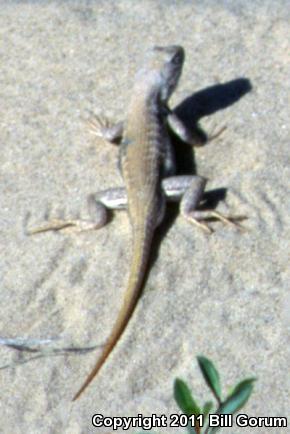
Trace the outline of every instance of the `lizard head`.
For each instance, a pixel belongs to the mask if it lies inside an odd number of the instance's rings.
[[[166,102],[173,92],[177,85],[182,71],[182,67],[184,62],[185,54],[183,47],[176,45],[169,46],[164,47],[158,46],[153,47],[151,54],[151,63],[150,67],[154,70],[160,75],[160,79],[162,84],[160,87],[160,97],[162,101]]]

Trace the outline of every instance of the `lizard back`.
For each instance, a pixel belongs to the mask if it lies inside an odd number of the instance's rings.
[[[137,74],[135,84],[126,122],[124,135],[121,145],[121,168],[127,193],[128,207],[133,233],[132,259],[128,282],[121,308],[112,330],[102,351],[93,369],[72,400],[76,400],[86,388],[97,374],[118,341],[126,327],[133,313],[139,298],[142,287],[149,254],[149,250],[155,228],[160,221],[163,214],[163,203],[160,182],[162,162],[165,154],[166,140],[166,127],[167,101],[178,81],[180,75],[184,57],[184,50],[178,46],[169,47],[155,47],[152,51],[150,60],[146,64]]]

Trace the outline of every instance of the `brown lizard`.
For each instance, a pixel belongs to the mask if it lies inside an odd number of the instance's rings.
[[[128,208],[133,237],[132,259],[128,282],[121,308],[112,330],[93,369],[72,400],[75,401],[92,381],[106,360],[121,336],[129,321],[135,308],[141,292],[151,244],[155,229],[163,221],[166,199],[180,202],[180,212],[191,222],[210,233],[210,228],[202,220],[213,217],[227,223],[232,223],[232,219],[227,218],[215,211],[200,211],[196,210],[204,191],[206,180],[199,176],[175,176],[175,162],[169,134],[170,129],[177,133],[182,140],[192,145],[196,144],[196,136],[186,128],[174,112],[169,109],[168,100],[178,83],[184,61],[184,49],[180,46],[155,47],[149,52],[144,65],[137,73],[126,120],[110,128],[97,117],[93,125],[95,134],[100,136],[111,142],[122,138],[120,148],[120,165],[125,187],[103,191],[89,198],[89,207],[95,206],[95,219],[92,224],[81,220],[53,220],[47,225],[33,231],[33,233],[49,230],[57,230],[76,225],[82,229],[99,228],[107,223],[107,209]]]

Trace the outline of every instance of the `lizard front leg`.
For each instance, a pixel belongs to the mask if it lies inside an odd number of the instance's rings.
[[[162,182],[162,187],[168,201],[174,201],[172,202],[180,201],[180,214],[184,217],[191,223],[196,225],[208,233],[212,233],[212,229],[203,221],[214,218],[213,219],[222,221],[223,223],[233,225],[242,228],[237,221],[242,219],[242,217],[225,216],[214,210],[198,210],[197,208],[200,203],[205,190],[206,180],[205,178],[198,176],[174,176],[164,179]]]
[[[206,139],[202,139],[200,133],[198,133],[197,128],[189,129],[184,123],[176,114],[174,111],[170,111],[167,117],[167,121],[170,128],[183,142],[189,145],[194,146],[202,146],[206,142],[211,141],[219,136],[226,129],[225,125],[216,132],[212,134]]]
[[[94,230],[105,226],[108,221],[108,210],[113,209],[111,210],[126,208],[127,204],[127,197],[125,188],[115,188],[106,190],[90,195],[87,200],[88,204],[88,212],[91,219],[52,219],[44,223],[38,227],[27,231],[29,235],[35,234],[48,231],[57,231],[61,230],[80,231]]]

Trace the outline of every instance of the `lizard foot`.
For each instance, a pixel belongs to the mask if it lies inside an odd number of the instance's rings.
[[[197,226],[208,234],[212,233],[213,229],[206,223],[205,224],[204,220],[216,220],[220,221],[225,224],[235,227],[242,231],[246,230],[239,222],[246,219],[246,216],[226,216],[214,210],[210,210],[196,211],[196,210],[186,214],[185,217],[189,222]]]
[[[103,130],[105,130],[109,128],[110,127],[110,123],[108,119],[106,117],[102,117],[94,114],[90,119],[86,120],[86,123],[89,130],[89,132],[98,137],[103,137]]]
[[[79,232],[97,229],[101,226],[95,222],[89,220],[73,219],[69,220],[57,219],[53,219],[46,222],[39,226],[39,227],[28,230],[27,233],[28,235],[32,235],[44,232],[53,231],[58,231],[65,230],[68,232]]]
[[[225,216],[217,211],[212,210],[207,212],[209,212],[209,218],[213,218],[220,221],[225,224],[233,226],[239,229],[240,230],[244,231],[246,230],[239,222],[244,220],[248,218],[245,216]]]
[[[94,114],[90,119],[86,121],[88,128],[90,133],[97,137],[100,137],[107,141],[111,143],[118,144],[122,137],[123,129],[123,121],[116,124],[112,124],[106,117],[97,115]]]
[[[44,232],[51,231],[59,231],[64,230],[67,232],[80,232],[99,229],[107,224],[108,220],[108,214],[107,209],[100,201],[96,201],[93,195],[90,195],[87,200],[88,204],[88,213],[91,218],[87,219],[79,218],[68,219],[58,218],[54,218],[46,221],[38,227],[33,229],[27,230],[27,235],[32,235]]]

